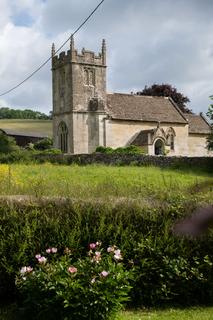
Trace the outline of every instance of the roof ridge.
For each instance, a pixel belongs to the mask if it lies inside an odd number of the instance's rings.
[[[207,123],[209,127],[212,127],[210,122],[209,121],[205,116],[203,113],[204,112],[200,112],[200,114],[199,114],[202,119]]]
[[[180,109],[175,101],[170,97],[168,97],[169,100],[178,113],[181,115],[184,120],[188,123],[188,121],[186,117],[185,118],[184,114]]]
[[[110,92],[106,94],[109,95],[122,95],[134,97],[140,97],[153,98],[160,99],[164,99],[168,100],[169,98],[170,97],[161,96],[141,95],[134,94],[130,93]]]
[[[189,114],[189,117],[196,117],[202,119],[210,128],[211,126],[211,124],[208,120],[203,113],[203,112],[198,113],[200,114],[193,114],[195,113],[192,114],[188,113],[184,113],[184,115],[188,116]]]

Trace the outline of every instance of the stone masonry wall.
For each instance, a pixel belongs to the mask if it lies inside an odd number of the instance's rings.
[[[114,148],[121,147],[129,145],[137,133],[138,134],[141,130],[156,129],[157,125],[156,122],[130,121],[108,120],[106,122],[106,146]],[[181,156],[179,155],[185,156],[189,156],[188,147],[188,125],[182,124],[171,124],[161,123],[161,128],[166,132],[168,128],[172,127],[174,129],[176,136],[175,135],[174,151],[170,152],[170,155]],[[150,155],[154,155],[154,144],[148,146]],[[193,154],[193,156],[199,155],[199,153]]]
[[[68,165],[73,164],[85,165],[94,164],[117,165],[126,165],[149,166],[156,166],[164,168],[175,167],[175,168],[190,167],[191,170],[194,167],[199,167],[213,172],[213,157],[177,157],[155,156],[150,156],[137,154],[133,155],[129,154],[113,154],[95,153],[92,154],[68,155],[44,155],[36,156],[36,159],[42,162],[48,161],[53,163],[66,164]]]

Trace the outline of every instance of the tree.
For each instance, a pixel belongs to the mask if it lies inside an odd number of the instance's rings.
[[[38,119],[47,120],[51,118],[47,115],[38,111],[35,111],[28,109],[23,110],[6,108],[7,107],[4,107],[0,108],[0,119]]]
[[[16,143],[15,139],[13,137],[9,137],[5,134],[4,133],[0,133],[0,153],[10,153],[10,152],[18,150],[19,148]]]
[[[49,119],[52,120],[53,118],[53,111],[50,111],[49,114]]]
[[[182,93],[178,92],[176,88],[171,86],[170,84],[153,84],[153,85],[149,87],[147,86],[144,87],[143,91],[138,92],[135,94],[139,95],[154,96],[158,96],[171,97],[173,100],[178,106],[183,113],[192,113],[192,111],[191,110],[187,108],[186,103],[190,101],[188,97],[183,95]]]
[[[34,148],[37,150],[47,150],[53,148],[53,141],[52,139],[47,137],[48,138],[45,138],[41,140],[34,144]]]
[[[208,150],[213,150],[213,105],[212,103],[209,107],[207,114],[208,118],[209,117],[211,124],[211,131],[207,138],[207,146]],[[211,97],[209,98],[213,100],[213,96],[209,96]]]

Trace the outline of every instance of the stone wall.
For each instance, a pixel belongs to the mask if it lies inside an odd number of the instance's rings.
[[[192,156],[196,156],[197,154],[201,154],[204,156],[212,156],[213,154],[212,152],[208,151],[206,147],[207,143],[206,144],[207,135],[203,134],[194,134],[190,133],[188,137],[189,155]]]
[[[156,166],[164,168],[169,167],[180,168],[189,167],[191,170],[194,167],[203,169],[209,171],[213,172],[213,157],[177,157],[155,156],[151,156],[135,154],[136,155],[126,154],[112,154],[96,153],[91,154],[69,155],[40,155],[35,158],[42,162],[48,161],[53,163],[66,164],[76,164],[83,165],[94,164],[117,165],[125,165],[148,166]]]

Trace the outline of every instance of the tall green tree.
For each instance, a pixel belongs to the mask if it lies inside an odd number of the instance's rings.
[[[183,113],[192,113],[192,111],[185,105],[190,101],[188,97],[183,95],[182,93],[178,92],[176,88],[169,84],[163,84],[153,84],[151,87],[145,86],[143,90],[136,93],[138,95],[154,96],[158,96],[171,97],[173,100],[178,106]]]
[[[208,118],[209,117],[211,124],[211,131],[207,138],[207,146],[208,150],[213,150],[213,104],[210,104],[207,114]],[[213,100],[213,96],[210,96],[210,99]]]
[[[1,132],[0,133],[0,153],[10,153],[10,152],[18,150],[19,148],[16,143],[15,139],[13,137],[9,137],[5,134]]]
[[[38,119],[45,120],[50,119],[50,116],[47,115],[38,111],[34,111],[29,109],[22,110],[16,109],[11,109],[6,107],[2,107],[1,109],[0,107],[0,119]]]

